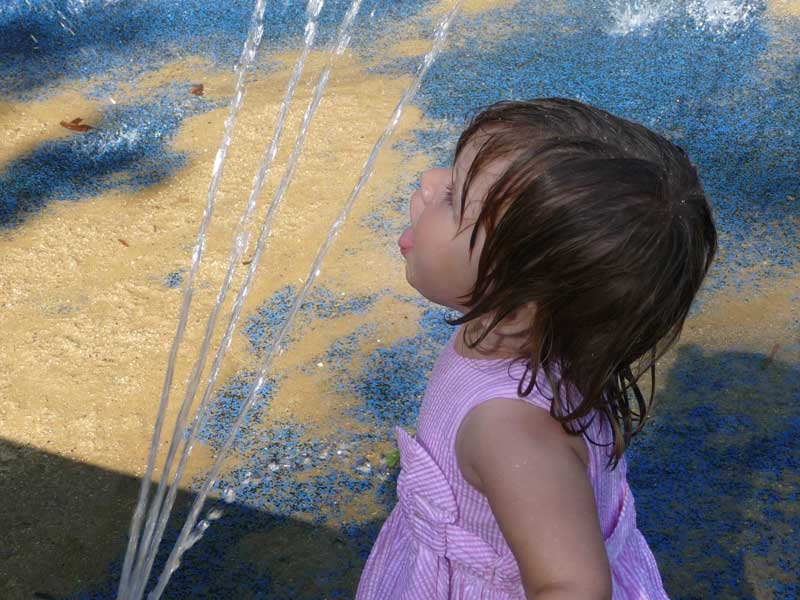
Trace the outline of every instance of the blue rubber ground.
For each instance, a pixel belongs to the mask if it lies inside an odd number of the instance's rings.
[[[702,309],[703,298],[734,289],[756,289],[798,266],[797,199],[800,194],[800,19],[771,17],[758,4],[751,20],[728,28],[700,27],[683,4],[654,27],[622,36],[612,32],[610,10],[597,10],[598,3],[564,0],[557,12],[532,11],[528,2],[461,18],[452,29],[450,45],[431,70],[416,101],[427,116],[448,123],[399,146],[409,156],[423,152],[440,164],[448,164],[457,132],[468,111],[499,99],[562,96],[577,98],[649,126],[684,147],[697,163],[711,198],[720,236],[721,254],[692,314]],[[350,364],[371,332],[368,326],[336,341],[320,357],[336,375],[338,391],[357,398],[361,407],[352,414],[358,427],[319,439],[300,422],[264,423],[259,413],[287,374],[279,374],[260,391],[258,404],[236,440],[237,467],[223,475],[218,489],[235,488],[236,499],[184,560],[168,588],[168,598],[348,598],[381,522],[367,518],[342,524],[343,507],[364,498],[391,508],[397,469],[364,463],[367,450],[391,443],[395,423],[412,429],[425,381],[439,350],[452,331],[443,321],[444,311],[417,298],[397,298],[424,308],[416,334],[365,356],[360,370]],[[683,346],[666,380],[665,401],[651,425],[627,452],[640,526],[654,550],[671,598],[756,598],[756,592],[744,576],[747,564],[762,561],[772,569],[760,579],[767,598],[800,598],[800,498],[800,369],[777,362],[762,370],[763,354],[730,350],[710,352]],[[46,0],[13,0],[0,13],[0,88],[12,99],[37,98],[59,81],[90,82],[97,74],[112,75],[86,92],[91,98],[112,92],[116,82],[182,57],[200,55],[228,69],[242,47],[251,3],[162,0],[78,4],[60,1],[63,20]],[[165,180],[187,160],[169,146],[183,119],[214,107],[172,88],[108,110],[96,131],[60,142],[48,142],[15,159],[0,175],[0,227],[24,227],[25,215],[55,201],[80,201],[112,187],[135,189]],[[386,75],[410,72],[418,61],[382,55],[374,30],[401,24],[429,35],[434,23],[419,15],[428,2],[364,2],[362,22],[353,40],[362,56],[381,59],[373,71]],[[245,372],[230,378],[217,396],[201,439],[218,449],[255,377]],[[243,320],[242,331],[257,356],[286,315],[296,289],[284,289]],[[299,2],[269,2],[265,49],[296,47],[304,23]],[[315,321],[370,309],[381,294],[340,302],[333,290],[316,290],[292,336]],[[396,196],[366,220],[376,234],[392,240],[407,197],[401,184]],[[114,597],[122,556],[109,566],[108,581],[72,596],[81,599]],[[325,41],[349,3],[329,0],[321,17]],[[164,286],[181,287],[183,274],[164,272]],[[262,559],[253,559],[248,540],[261,549]],[[311,516],[311,525],[299,525],[298,515]],[[503,26],[504,35],[484,36]],[[269,69],[268,51],[260,66]],[[160,134],[124,137],[131,132]]]

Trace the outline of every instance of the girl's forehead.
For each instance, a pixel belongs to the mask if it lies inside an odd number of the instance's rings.
[[[484,149],[494,136],[491,132],[479,130],[472,135],[462,148],[453,165],[453,181],[463,182],[473,162],[482,151],[488,151],[496,156],[480,167],[479,173],[475,174],[474,179],[480,177],[494,180],[503,174],[512,161],[508,159],[505,152],[496,147]]]
[[[466,204],[473,204],[478,198],[482,201],[491,185],[505,173],[512,161],[509,157],[499,157],[481,166],[479,172],[475,173],[470,183],[469,194]],[[490,135],[485,133],[476,133],[463,147],[452,168],[452,178],[456,193],[461,193],[470,168],[473,162]]]
[[[454,171],[463,171],[462,176],[465,176],[470,166],[481,149],[491,137],[488,133],[479,131],[474,134],[462,148],[454,163]]]

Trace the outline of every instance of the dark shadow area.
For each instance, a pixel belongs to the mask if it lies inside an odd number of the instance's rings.
[[[635,494],[639,525],[656,556],[671,599],[717,598],[796,597],[800,550],[800,511],[796,510],[800,474],[800,371],[793,365],[767,360],[763,355],[740,352],[704,353],[694,345],[678,347],[675,366],[668,373],[651,423],[628,451],[629,479]],[[0,444],[0,474],[3,480],[4,508],[0,523],[5,538],[0,551],[0,597],[10,600],[34,598],[114,599],[139,480],[2,440]],[[277,516],[236,503],[230,505],[206,503],[223,509],[224,514],[186,555],[167,588],[166,598],[352,598],[364,563],[381,523],[373,520],[362,526],[340,521],[335,528]],[[183,491],[179,497],[172,523],[181,524],[191,495]],[[169,530],[154,572],[159,573],[177,530]]]
[[[3,532],[3,541],[0,545],[0,597],[9,599],[60,596],[67,590],[74,589],[104,575],[108,564],[120,551],[137,493],[138,481],[134,478],[94,467],[0,439],[0,475],[3,510],[0,514],[0,528]]]
[[[636,499],[638,523],[655,554],[670,598],[716,598],[797,597],[800,566],[800,511],[797,504],[800,475],[800,371],[797,366],[768,360],[762,355],[743,352],[704,353],[696,345],[678,347],[675,365],[665,376],[664,392],[657,395],[654,416],[627,452],[629,468],[628,477]]]
[[[110,599],[115,597],[127,540],[127,534],[139,489],[139,479],[29,448],[0,439],[0,469],[4,507],[0,519],[4,542],[0,545],[0,599],[9,600],[39,598]],[[352,598],[362,566],[381,523],[343,527],[340,532],[292,519],[281,518],[237,504],[206,503],[206,507],[217,506],[224,511],[221,519],[213,523],[202,540],[185,554],[180,568],[174,574],[163,598]],[[158,574],[187,511],[192,495],[181,491],[154,572]]]

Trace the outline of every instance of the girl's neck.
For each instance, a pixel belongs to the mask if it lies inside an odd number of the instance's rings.
[[[469,322],[459,327],[454,342],[454,348],[457,354],[465,358],[476,360],[492,360],[516,358],[520,355],[518,339],[513,340],[506,336],[491,332],[474,348],[469,348],[465,339],[474,340],[479,338],[478,329],[473,322]],[[469,331],[466,339],[467,328]]]

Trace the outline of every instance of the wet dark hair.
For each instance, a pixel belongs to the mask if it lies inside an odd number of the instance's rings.
[[[500,158],[511,162],[488,191],[470,238],[470,256],[474,248],[479,227],[486,231],[486,240],[480,257],[476,285],[460,300],[469,310],[460,319],[447,319],[450,325],[460,325],[494,312],[492,321],[468,347],[475,348],[503,318],[529,303],[536,309],[519,360],[526,361],[525,374],[532,373],[526,386],[524,375],[517,388],[521,397],[531,393],[541,367],[554,396],[550,412],[570,435],[583,434],[588,427],[583,420],[594,408],[613,429],[609,466],[616,467],[627,446],[647,421],[655,389],[655,362],[677,341],[691,305],[716,254],[717,238],[711,211],[695,167],[681,148],[642,126],[573,100],[549,98],[529,101],[501,101],[482,110],[469,121],[456,146],[455,157],[480,131],[482,144],[465,177],[461,195],[461,231],[465,202],[471,182],[482,169]],[[651,374],[650,400],[646,403],[637,382],[648,369]],[[578,391],[582,401],[573,408],[570,385]],[[562,399],[558,382],[568,382]]]

